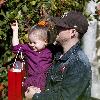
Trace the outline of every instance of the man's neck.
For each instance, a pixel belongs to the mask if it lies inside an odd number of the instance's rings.
[[[62,45],[64,53],[65,53],[73,46],[80,40],[77,39],[73,39],[75,40],[65,41],[67,42]]]

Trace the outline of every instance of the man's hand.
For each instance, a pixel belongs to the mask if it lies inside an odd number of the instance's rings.
[[[32,86],[28,87],[27,91],[25,93],[25,97],[28,99],[32,99],[33,95],[36,93],[40,93],[41,92],[40,88],[34,87],[35,86]]]

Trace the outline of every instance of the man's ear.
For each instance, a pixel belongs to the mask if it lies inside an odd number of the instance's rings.
[[[69,30],[71,31],[71,38],[75,37],[77,31],[74,29]]]

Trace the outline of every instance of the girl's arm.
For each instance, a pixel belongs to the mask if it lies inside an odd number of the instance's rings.
[[[12,25],[11,23],[11,27],[13,31],[12,44],[14,46],[18,45],[19,44],[18,33],[18,23],[16,19],[16,23],[15,21]]]

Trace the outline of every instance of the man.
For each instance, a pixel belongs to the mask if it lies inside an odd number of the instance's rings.
[[[25,93],[26,97],[32,98],[31,97],[33,96],[32,100],[90,100],[91,92],[91,67],[87,57],[82,50],[80,46],[80,41],[85,33],[87,32],[88,26],[88,22],[85,16],[82,15],[82,13],[75,11],[71,11],[66,15],[60,18],[61,17],[57,17],[52,19],[55,24],[57,28],[59,33],[56,39],[56,41],[60,43],[63,48],[63,53],[61,53],[61,54],[57,52],[54,63],[51,69],[49,70],[47,80],[47,84],[46,88],[44,92],[39,92],[37,87],[31,87],[28,89],[30,90]]]

